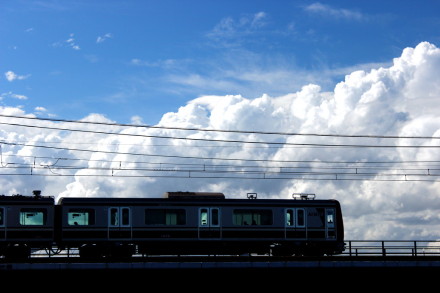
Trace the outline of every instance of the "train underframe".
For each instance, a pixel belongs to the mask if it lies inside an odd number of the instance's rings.
[[[0,256],[10,259],[25,259],[30,257],[33,250],[46,250],[49,255],[53,247],[57,247],[58,250],[65,249],[78,250],[79,256],[85,258],[125,258],[137,255],[147,256],[152,255],[251,255],[249,254],[280,256],[316,256],[333,255],[342,253],[344,249],[343,243],[337,242],[303,240],[291,241],[269,241],[265,240],[253,241],[221,241],[217,240],[179,241],[169,239],[165,241],[161,240],[155,241],[100,241],[79,243],[79,242],[58,243],[41,242],[30,245],[24,242],[8,243],[2,243],[0,246]]]
[[[169,241],[127,242],[108,242],[86,243],[77,246],[81,257],[89,258],[104,257],[131,257],[136,254],[144,256],[155,255],[251,255],[249,254],[280,256],[319,256],[340,254],[344,251],[343,243],[335,242],[330,243],[323,241],[294,241],[284,242],[262,241],[227,241],[177,241],[167,240]]]

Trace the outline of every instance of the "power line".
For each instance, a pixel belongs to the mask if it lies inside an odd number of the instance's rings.
[[[42,174],[30,172],[26,173],[1,173],[2,176],[27,176],[50,177],[101,177],[112,178],[116,177],[123,178],[171,178],[194,179],[237,179],[242,180],[246,179],[251,180],[302,180],[333,181],[372,181],[395,182],[440,182],[439,175],[400,174],[392,177],[401,177],[399,178],[385,178],[392,176],[390,175],[385,176],[379,174],[379,175],[362,176],[356,175],[351,175],[353,177],[343,177],[349,175],[336,173],[330,174],[319,174],[315,173],[305,174],[276,174],[279,176],[268,176],[268,173],[248,174],[241,174],[233,173],[233,175],[229,175],[230,172],[222,176],[214,175],[210,172],[206,172],[207,174],[192,171],[188,172],[173,172],[177,174],[169,174],[172,172],[160,172],[154,171],[159,174],[120,174],[116,173],[110,174],[99,174],[93,173],[83,174],[85,173],[65,174],[54,173],[48,174]],[[430,179],[423,179],[420,177],[427,177]],[[325,178],[321,176],[326,175]],[[160,174],[161,173],[168,173],[166,174]]]
[[[30,163],[21,163],[3,162],[2,155],[0,174],[5,175],[72,176],[79,173],[69,174],[64,173],[81,170],[88,171],[86,176],[132,177],[167,177],[190,178],[229,178],[231,173],[238,178],[249,179],[301,179],[305,180],[314,179],[341,180],[362,180],[371,180],[374,176],[375,181],[387,179],[391,181],[436,181],[439,176],[440,166],[411,167],[379,166],[373,166],[360,162],[352,162],[360,165],[348,166],[350,165],[340,166],[340,162],[329,162],[339,164],[335,166],[297,166],[269,166],[225,165],[166,162],[168,163],[136,162],[133,167],[129,165],[134,162],[102,160],[83,160],[87,161],[96,161],[113,164],[113,166],[93,166],[61,165],[60,162],[77,161],[81,159],[56,158],[25,156],[34,160]],[[56,161],[52,163],[43,163],[37,164],[36,159],[49,158]],[[35,173],[39,170],[46,170],[50,172],[46,174]],[[2,172],[11,169],[18,171],[14,173]],[[16,173],[21,170],[29,170],[25,173]],[[114,163],[120,164],[114,167]],[[431,178],[428,180],[419,178]],[[95,172],[105,172],[104,174]]]
[[[188,137],[179,137],[171,136],[155,135],[133,134],[108,132],[92,130],[85,130],[55,127],[42,126],[0,122],[0,124],[14,126],[27,127],[32,128],[45,129],[67,131],[87,133],[100,134],[123,136],[138,137],[156,138],[167,139],[186,140],[193,141],[208,141],[212,142],[233,143],[256,144],[281,145],[301,146],[316,147],[338,147],[361,148],[439,148],[440,146],[428,145],[372,145],[350,144],[335,144],[313,143],[300,143],[278,142],[256,141],[235,140],[217,139],[196,138]]]
[[[403,165],[406,164],[440,164],[440,160],[412,160],[390,161],[341,161],[335,160],[331,161],[327,160],[288,160],[290,161],[282,160],[275,162],[277,163],[300,163],[307,164],[307,167],[315,165],[333,165],[331,164],[339,165],[343,164],[349,166],[346,168],[353,168],[365,165],[380,165],[373,168],[384,167],[391,164]],[[193,165],[198,166],[202,165],[205,166],[232,166],[230,165],[226,165],[199,163],[189,163],[161,162],[139,161],[115,160],[80,158],[73,158],[50,156],[24,155],[2,154],[1,145],[0,141],[0,157],[12,157],[25,159],[25,158],[34,160],[38,159],[45,160],[43,159],[70,161],[85,161],[92,162],[113,163],[115,162],[127,164],[145,164],[168,165],[182,165],[189,166]],[[256,165],[250,166],[246,165],[238,165],[241,167],[260,167]],[[427,165],[425,168],[431,167],[437,165]],[[288,168],[292,166],[281,166],[281,168]],[[237,159],[241,161],[248,161],[245,159]],[[278,165],[273,168],[280,168],[280,166]],[[15,163],[5,163],[3,164],[17,164]],[[205,158],[211,160],[215,158]],[[35,145],[26,145],[30,147]],[[328,167],[332,169],[336,167]],[[71,150],[66,148],[65,148],[65,150]],[[99,150],[94,152],[100,152]]]
[[[143,128],[160,129],[177,130],[192,131],[215,132],[235,133],[248,134],[282,135],[285,136],[306,136],[329,137],[359,138],[369,138],[392,139],[440,139],[440,136],[418,136],[374,135],[360,135],[338,134],[329,134],[307,133],[278,132],[251,131],[249,130],[222,130],[218,129],[196,128],[175,127],[169,126],[153,126],[149,125],[127,124],[116,123],[100,122],[95,122],[75,120],[57,119],[52,118],[30,117],[0,114],[0,117],[10,118],[27,119],[45,121],[58,122],[73,123],[86,124],[101,125],[123,127]]]
[[[220,158],[210,157],[192,156],[174,155],[148,154],[144,153],[124,152],[113,151],[93,150],[85,149],[71,148],[48,146],[36,145],[32,144],[14,143],[0,141],[0,148],[1,144],[17,146],[26,146],[47,149],[59,150],[72,152],[73,151],[92,153],[100,153],[120,155],[141,156],[149,157],[153,157],[181,159],[203,160],[216,161],[228,161],[251,162],[259,162],[282,163],[296,163],[300,162],[304,163],[311,162],[317,162],[313,160],[312,161],[298,160],[284,160],[262,159],[253,159],[231,158]],[[318,161],[321,162],[330,162],[328,161]],[[429,162],[437,162],[435,161],[426,161]],[[66,158],[58,158],[63,160]]]
[[[28,146],[32,147],[49,149],[69,151],[73,151],[95,153],[100,153],[122,155],[140,156],[153,157],[174,158],[185,159],[210,160],[240,161],[265,162],[291,162],[287,160],[278,160],[256,159],[249,159],[227,158],[201,157],[193,156],[171,155],[150,154],[140,153],[126,152],[106,151],[90,150],[86,149],[70,148],[58,147],[37,145],[17,143],[13,143],[2,141],[0,141],[0,144],[11,145]]]
[[[114,170],[133,171],[162,171],[185,172],[201,171],[206,172],[227,172],[250,173],[272,173],[289,174],[293,173],[300,174],[310,173],[323,174],[332,174],[336,173],[341,174],[372,175],[378,174],[401,175],[428,175],[436,176],[436,172],[440,171],[440,165],[434,166],[401,167],[391,166],[364,166],[360,165],[350,166],[325,166],[301,165],[297,166],[293,165],[288,166],[256,165],[225,165],[185,163],[159,162],[134,162],[107,160],[81,160],[91,162],[91,161],[112,164],[117,164],[117,166],[105,166],[99,167],[75,165],[60,165],[59,162],[77,161],[81,159],[55,158],[51,158],[56,162],[50,163],[37,163],[38,157],[30,157],[34,161],[30,163],[1,162],[1,167],[6,169],[9,168],[14,168],[18,169],[23,168],[69,170],[78,170],[82,169],[116,171]],[[409,172],[419,172],[417,173],[407,173]]]
[[[178,178],[253,179],[333,180],[347,181],[352,180],[377,181],[422,181],[437,182],[439,167],[435,166],[404,168],[397,169],[389,164],[436,164],[440,161],[378,161],[374,162],[344,161],[286,160],[223,158],[196,156],[149,154],[131,152],[105,151],[77,148],[58,147],[31,143],[23,143],[0,141],[0,147],[1,163],[0,168],[2,176],[26,175],[45,176],[149,177]],[[387,148],[440,148],[436,145],[388,145],[308,143],[278,142],[214,139],[155,135],[150,135],[77,129],[59,127],[0,122],[3,125],[85,133],[166,139],[172,139],[194,141],[207,141],[220,143],[258,144],[273,145],[280,147],[292,146],[297,147],[306,147]],[[30,147],[70,152],[82,152],[120,155],[153,157],[171,159],[191,159],[193,163],[127,161],[93,160],[89,159],[34,156],[28,156],[34,159],[34,164],[28,163],[15,163],[3,161],[3,157],[12,155],[3,155],[1,151],[2,145]],[[30,119],[55,122],[80,123],[118,127],[138,127],[181,130],[223,132],[229,133],[298,136],[335,137],[348,138],[438,139],[440,137],[412,136],[345,135],[337,134],[306,134],[279,132],[242,131],[171,127],[108,123],[10,116],[0,114],[1,117],[12,118]],[[119,168],[105,167],[97,167],[59,164],[70,160],[91,162],[100,161],[113,164],[119,162]],[[275,163],[284,165],[274,165],[255,166],[223,164],[212,164],[197,163],[197,160],[264,163],[268,164]],[[53,159],[54,163],[35,164],[35,159]],[[79,170],[91,171],[83,174],[60,174],[64,172],[70,172]],[[285,165],[292,163],[308,164],[306,166],[291,166]],[[139,165],[132,168],[120,165],[123,163]],[[48,170],[49,174],[38,174],[37,170]],[[27,173],[17,173],[26,168],[31,171]],[[18,172],[14,173],[5,172],[12,169]],[[151,164],[143,168],[142,164]],[[378,163],[382,166],[372,166]],[[325,166],[316,166],[323,163]]]

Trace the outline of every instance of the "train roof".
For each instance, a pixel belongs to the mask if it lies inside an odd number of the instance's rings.
[[[34,205],[39,204],[45,204],[45,205],[54,203],[54,199],[53,197],[45,196],[29,196],[17,194],[15,195],[10,196],[4,195],[0,195],[0,204],[6,205],[8,204],[15,205],[30,204]]]
[[[332,199],[296,198],[289,199],[269,198],[257,198],[252,196],[247,198],[227,198],[221,193],[209,193],[203,192],[199,193],[195,192],[166,192],[162,198],[154,197],[60,197],[57,204],[62,205],[142,205],[146,204],[161,205],[167,205],[171,204],[182,205],[216,205],[220,206],[225,205],[287,205],[291,204],[300,205],[308,205],[339,204],[336,200]]]

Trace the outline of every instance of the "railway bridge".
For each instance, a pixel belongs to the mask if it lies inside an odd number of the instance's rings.
[[[253,276],[276,277],[288,275],[304,278],[310,278],[317,275],[324,276],[358,276],[373,275],[377,278],[397,274],[401,277],[407,276],[413,278],[419,275],[425,276],[440,272],[440,240],[347,240],[344,253],[333,256],[296,256],[282,257],[267,255],[170,255],[166,256],[137,254],[130,258],[108,259],[81,259],[76,251],[34,251],[29,259],[0,259],[0,274],[22,275],[24,274],[53,276],[60,275],[71,275],[96,276],[104,274],[106,278],[112,275],[128,274],[133,277],[139,275],[148,276],[177,274],[181,276],[188,274],[200,276],[210,276],[227,275],[232,278],[249,274]]]

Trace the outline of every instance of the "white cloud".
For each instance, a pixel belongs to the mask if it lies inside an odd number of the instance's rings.
[[[250,25],[251,27],[256,28],[261,27],[265,25],[265,19],[267,18],[267,14],[264,12],[259,12],[255,14],[254,14],[252,18],[251,17]],[[247,21],[246,19],[245,21]]]
[[[132,60],[131,58],[130,64],[135,66],[156,67],[160,67],[166,69],[170,69],[179,67],[191,61],[188,60],[184,60],[186,59],[181,60],[173,59],[157,60],[152,62],[148,61],[145,61],[137,58],[133,58]]]
[[[143,121],[142,117],[138,116],[134,116],[132,117],[131,118],[131,123],[134,124],[140,125],[144,124]]]
[[[13,93],[12,97],[17,99],[24,100],[28,99],[27,96],[24,95],[14,94]]]
[[[17,192],[30,194],[32,189],[40,189],[47,195],[80,196],[136,196],[157,197],[168,191],[223,191],[227,197],[245,197],[247,192],[257,192],[259,197],[274,197],[289,198],[293,192],[313,192],[320,198],[336,198],[342,203],[347,239],[436,239],[440,237],[440,201],[437,163],[440,159],[438,148],[382,148],[324,147],[322,144],[347,145],[353,144],[437,146],[438,139],[409,139],[402,136],[440,137],[439,103],[440,49],[424,41],[414,48],[407,48],[389,65],[370,70],[360,70],[350,73],[330,91],[323,91],[319,84],[305,84],[299,91],[277,96],[264,95],[253,99],[240,95],[202,96],[189,101],[175,112],[164,113],[159,126],[235,130],[247,130],[256,132],[224,132],[184,131],[180,129],[106,126],[101,124],[81,125],[82,129],[101,132],[106,131],[120,134],[83,133],[48,130],[2,125],[0,132],[0,142],[25,142],[27,146],[10,144],[2,144],[2,163],[28,164],[30,171],[48,175],[73,173],[74,177],[6,176],[5,172],[22,172],[24,169],[0,168],[0,183],[7,194]],[[267,132],[323,134],[376,135],[372,138],[260,134]],[[89,122],[109,123],[113,122],[101,114],[94,114],[82,119]],[[0,107],[0,114],[26,116],[22,109]],[[37,123],[53,127],[74,127],[69,123],[42,121]],[[268,141],[285,144],[275,145],[250,143],[244,144],[237,141]],[[0,117],[0,122],[23,123],[23,120]],[[79,167],[76,171],[56,167],[61,165]],[[142,124],[142,117],[132,117],[133,124]],[[39,148],[34,145],[54,146],[58,149]],[[297,179],[268,179],[272,177],[293,177]],[[204,77],[200,76],[192,78],[195,84]],[[159,136],[187,138],[170,140]],[[379,136],[400,136],[398,140]],[[218,141],[200,141],[196,139],[213,139]],[[321,144],[320,146],[306,146],[300,144]],[[412,179],[433,180],[429,181],[411,181]],[[47,167],[38,169],[33,164]],[[430,162],[413,163],[417,160]],[[84,151],[67,150],[62,147]]]
[[[35,107],[35,111],[40,112],[47,112],[47,109],[44,107],[40,107],[42,106],[38,107]]]
[[[267,14],[264,12],[260,12],[250,15],[244,15],[237,19],[230,17],[223,18],[207,35],[208,37],[219,40],[235,38],[239,38],[245,34],[245,35],[256,33],[260,29],[266,25]]]
[[[27,96],[19,94],[16,94],[10,91],[11,92],[2,93],[0,96],[1,98],[5,97],[17,99],[22,100],[27,100],[28,98]]]
[[[10,82],[14,81],[15,80],[22,80],[26,79],[31,75],[19,75],[15,73],[12,71],[7,71],[5,74],[6,79]]]
[[[97,43],[101,43],[107,40],[108,39],[112,38],[114,36],[110,33],[106,33],[106,34],[102,36],[98,36],[96,42]]]
[[[239,93],[248,97],[256,97],[264,93],[274,96],[280,95],[300,89],[303,85],[311,83],[319,84],[324,90],[333,90],[336,81],[356,70],[368,71],[375,68],[392,66],[392,61],[385,63],[368,63],[345,67],[334,68],[322,67],[314,69],[306,69],[298,67],[292,60],[277,56],[264,56],[242,49],[237,49],[230,53],[223,55],[220,62],[212,60],[204,60],[203,67],[199,72],[189,72],[185,66],[192,61],[183,62],[172,60],[165,63],[160,61],[154,62],[148,62],[138,59],[131,60],[131,65],[146,66],[160,66],[167,69],[180,69],[178,70],[169,70],[163,78],[166,82],[175,84],[174,91],[181,93],[186,93],[187,95],[205,93],[228,93],[232,94]]]
[[[69,36],[69,38],[63,41],[59,42],[55,42],[51,45],[54,47],[67,47],[77,51],[82,49],[80,47],[77,43],[72,32]]]
[[[353,10],[338,8],[334,8],[328,5],[322,4],[318,2],[316,2],[305,7],[304,9],[309,12],[328,16],[335,18],[342,19],[354,20],[359,21],[366,19],[366,17],[361,13]]]
[[[68,46],[75,50],[80,50],[80,47],[75,43],[75,39],[73,38],[74,34],[70,34],[70,38],[65,41],[65,44],[66,42]]]

